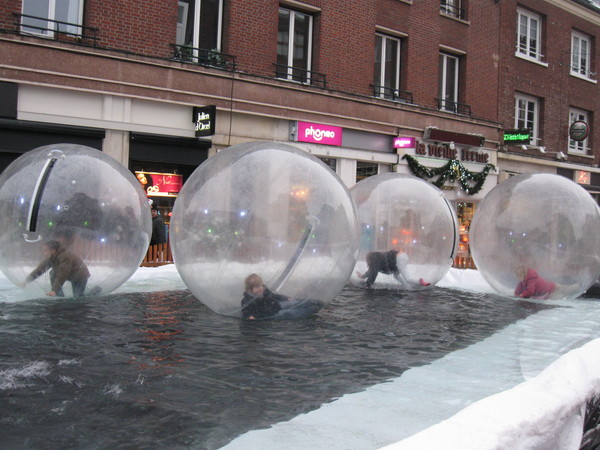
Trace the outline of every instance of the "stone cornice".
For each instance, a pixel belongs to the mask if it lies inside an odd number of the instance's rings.
[[[582,5],[571,0],[546,0],[546,2],[564,10],[574,15],[584,19],[597,26],[600,26],[600,13],[596,12],[590,7],[590,9]]]

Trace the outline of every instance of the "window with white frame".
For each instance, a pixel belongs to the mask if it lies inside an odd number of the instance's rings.
[[[304,13],[284,8],[279,8],[278,34],[277,51],[277,77],[304,83],[310,82],[310,77],[312,50],[313,17],[309,14]]]
[[[223,0],[178,0],[178,14],[176,44],[206,50],[221,50],[222,25],[223,7]]]
[[[542,45],[541,37],[542,18],[538,15],[522,9],[517,9],[517,47],[516,52],[517,56],[520,56],[537,61],[542,61],[541,44]]]
[[[539,139],[539,116],[540,112],[539,99],[531,96],[521,94],[517,94],[515,98],[515,118],[514,127],[517,129],[530,129],[533,143],[538,143]]]
[[[587,154],[588,152],[588,138],[581,141],[577,141],[570,138],[569,139],[568,153]],[[586,111],[574,108],[571,108],[569,112],[569,126],[577,121],[581,121],[585,122],[589,125],[589,119],[588,112]]]
[[[441,0],[440,7],[441,12],[448,15],[459,18],[464,19],[464,15],[463,2],[465,0]]]
[[[445,53],[440,53],[439,60],[440,71],[438,91],[439,103],[439,109],[444,111],[457,112],[458,108],[459,82],[459,57]]]
[[[400,66],[401,40],[381,34],[376,34],[376,41],[374,67],[374,83],[376,96],[383,98],[394,99],[399,98]]]
[[[56,31],[76,35],[82,35],[83,13],[83,0],[23,0],[22,7],[22,31],[29,33],[37,34],[53,38]]]
[[[590,65],[591,51],[591,39],[587,36],[577,32],[572,32],[571,53],[571,67],[570,71],[572,75],[581,76],[587,78],[591,78],[591,69]]]

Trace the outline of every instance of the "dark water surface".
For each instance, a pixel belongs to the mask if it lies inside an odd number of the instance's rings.
[[[419,366],[477,342],[516,321],[550,306],[483,294],[474,294],[439,288],[418,292],[364,291],[349,286],[315,317],[297,321],[245,322],[212,313],[187,291],[123,294],[89,298],[83,301],[42,299],[0,305],[0,440],[2,448],[77,449],[131,448],[168,449],[186,448],[216,449],[249,430],[265,427],[315,409],[338,397],[396,377],[409,368]]]

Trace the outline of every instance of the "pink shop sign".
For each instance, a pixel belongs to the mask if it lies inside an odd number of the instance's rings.
[[[393,141],[393,148],[397,149],[410,148],[416,148],[416,138],[414,137],[396,137]]]
[[[304,122],[298,121],[298,141],[303,142],[340,146],[342,143],[342,127],[331,126],[320,124]]]

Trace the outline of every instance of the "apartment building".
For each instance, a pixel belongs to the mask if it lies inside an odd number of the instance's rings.
[[[594,151],[594,130],[598,130],[597,44],[600,10],[596,0],[381,0],[354,2],[338,0],[128,0],[1,0],[0,9],[0,170],[25,151],[50,143],[73,142],[97,148],[116,158],[131,170],[151,178],[178,177],[178,187],[202,161],[234,144],[270,139],[292,145],[325,160],[349,188],[368,175],[392,171],[411,173],[440,181],[445,196],[457,207],[466,244],[469,223],[478,202],[501,180],[515,173],[540,171],[558,173],[580,182],[594,194],[600,191],[598,157]],[[165,192],[152,185],[149,194],[166,214],[177,196],[177,187]]]
[[[529,172],[559,173],[579,183],[597,198],[600,191],[600,175],[597,169],[599,154],[593,150],[598,140],[597,131],[600,126],[600,118],[597,113],[600,103],[597,69],[599,52],[596,40],[600,27],[600,3],[588,0],[555,1],[526,0],[517,2],[501,2],[501,20],[503,32],[499,36],[502,57],[499,64],[498,120],[508,129],[530,131],[529,139],[522,141],[518,139],[502,142],[499,148],[498,159],[501,180],[514,173]]]

